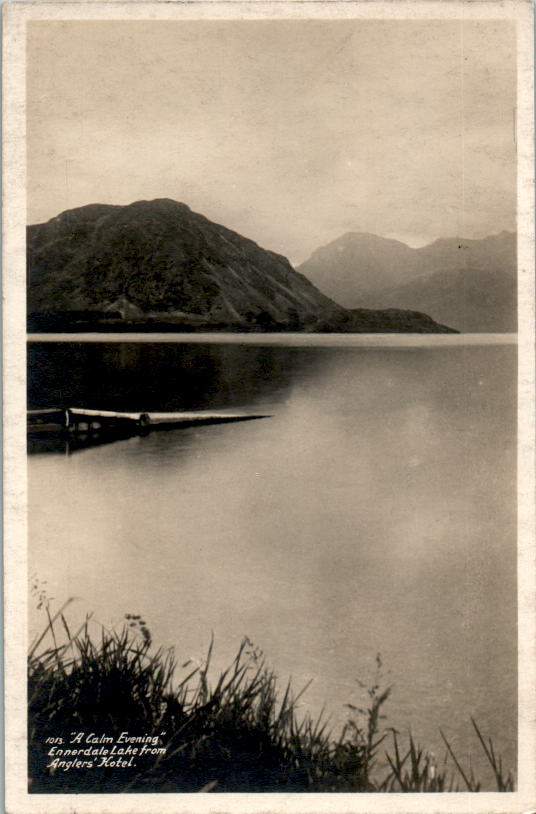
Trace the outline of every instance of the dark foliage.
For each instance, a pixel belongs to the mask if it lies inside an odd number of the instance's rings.
[[[350,716],[338,739],[332,736],[322,715],[315,721],[308,715],[298,716],[297,703],[302,693],[295,696],[289,683],[280,694],[275,674],[267,667],[262,653],[245,638],[231,666],[221,674],[213,686],[209,680],[212,643],[203,666],[182,665],[187,674],[177,682],[175,657],[171,651],[152,650],[151,634],[141,617],[129,614],[122,632],[104,631],[92,637],[88,620],[76,634],[72,634],[62,613],[49,620],[46,631],[33,645],[29,655],[29,789],[32,793],[159,792],[335,792],[456,791],[455,776],[461,777],[468,791],[479,791],[480,783],[463,770],[446,737],[441,733],[455,770],[451,773],[442,768],[409,736],[408,747],[402,751],[398,734],[393,732],[393,749],[380,758],[380,748],[390,734],[382,725],[382,710],[391,690],[382,686],[380,658],[375,679],[367,691],[368,705],[361,709],[349,705]],[[76,768],[65,772],[48,754],[52,744],[62,738],[64,747],[79,732],[116,739],[123,732],[139,737],[154,736],[163,750],[155,757],[151,753],[131,767]],[[501,761],[473,721],[477,737],[494,772],[499,792],[514,790],[513,778],[503,772]],[[64,643],[59,645],[56,628],[63,626]]]

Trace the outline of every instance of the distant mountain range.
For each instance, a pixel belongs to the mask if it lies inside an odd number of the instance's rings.
[[[256,243],[192,211],[187,205],[166,199],[140,201],[127,206],[90,205],[67,211],[45,223],[27,227],[29,330],[128,330],[153,329],[162,330],[345,331],[349,332],[388,331],[444,332],[450,330],[422,314],[391,310],[383,315],[375,310],[349,311],[320,292],[304,275],[294,270],[285,257],[259,247]]]
[[[499,234],[476,240],[454,238],[438,240],[421,248],[413,249],[401,242],[366,233],[351,232],[315,251],[310,258],[297,269],[329,296],[347,308],[361,307],[379,309],[394,307],[425,312],[435,320],[449,325],[463,332],[515,332],[517,328],[517,279],[516,234],[504,231]]]

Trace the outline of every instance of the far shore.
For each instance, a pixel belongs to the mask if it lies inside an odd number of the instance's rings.
[[[27,333],[27,342],[116,343],[189,343],[239,344],[302,347],[383,347],[402,348],[449,347],[491,345],[516,345],[518,341],[518,333],[467,333],[463,334],[423,333],[369,333],[260,333],[240,332],[226,333],[214,332],[198,333],[116,332],[112,333],[98,332],[74,333]]]

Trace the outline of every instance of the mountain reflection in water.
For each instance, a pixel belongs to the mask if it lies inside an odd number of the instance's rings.
[[[275,391],[282,398],[288,392],[298,367],[302,373],[316,369],[324,351],[320,349],[300,353],[300,349],[283,347],[273,348],[259,346],[140,343],[56,343],[36,343],[29,344],[28,381],[28,408],[34,409],[75,405],[87,408],[130,411],[168,411],[255,407],[267,396],[271,403]]]

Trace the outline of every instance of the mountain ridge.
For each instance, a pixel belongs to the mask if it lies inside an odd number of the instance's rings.
[[[312,253],[311,257],[296,268],[308,276],[320,289],[347,308],[369,308],[384,309],[392,307],[425,312],[437,321],[451,325],[460,331],[515,331],[517,327],[517,284],[516,233],[503,230],[495,234],[479,239],[439,238],[424,246],[413,248],[397,240],[360,232],[347,233]]]
[[[187,204],[164,198],[151,201],[137,201],[128,205],[92,204],[65,211],[46,222],[27,227],[28,286],[28,307],[30,326],[52,324],[99,322],[105,327],[135,323],[180,325],[194,329],[313,330],[320,324],[345,326],[345,330],[364,330],[367,326],[367,315],[353,315],[316,288],[304,274],[294,269],[284,256],[263,248],[253,241],[191,210]],[[419,318],[416,330],[425,330]],[[437,331],[449,330],[438,324]],[[425,320],[427,330],[434,326]]]

